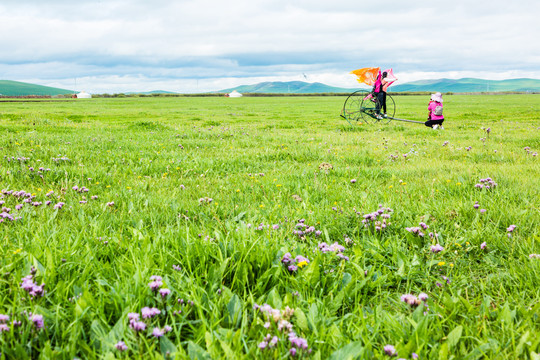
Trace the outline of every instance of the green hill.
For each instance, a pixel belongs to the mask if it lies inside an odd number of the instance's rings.
[[[228,93],[235,90],[241,93],[260,93],[272,94],[281,93],[285,94],[288,93],[292,94],[337,93],[349,93],[354,91],[357,89],[349,89],[329,86],[318,82],[310,83],[299,81],[292,81],[290,82],[264,82],[253,85],[244,85],[233,88],[216,91],[219,93]]]
[[[5,96],[28,96],[32,95],[47,96],[53,96],[58,95],[71,94],[75,92],[72,90],[62,89],[58,88],[50,87],[27,83],[15,81],[5,80],[0,80],[0,95]]]
[[[448,79],[426,80],[416,81],[403,84],[397,84],[391,87],[391,92],[413,92],[417,91],[442,92],[540,92],[540,80],[536,79],[528,79],[524,78],[520,79],[496,80],[487,80],[471,78],[465,78],[461,79]]]
[[[464,92],[540,92],[540,80],[536,79],[527,79],[489,80],[470,78],[465,78],[461,79],[449,79],[423,80],[402,84],[397,83],[390,88],[390,92],[453,92],[457,93]],[[294,81],[290,82],[265,82],[252,85],[244,85],[233,88],[216,91],[219,93],[228,93],[235,90],[241,93],[248,93],[262,94],[260,93],[274,94],[278,93],[285,94],[289,93],[294,94],[337,93],[350,93],[359,89],[349,89],[329,86],[321,83],[308,83],[300,81]],[[366,89],[369,87],[361,86]]]

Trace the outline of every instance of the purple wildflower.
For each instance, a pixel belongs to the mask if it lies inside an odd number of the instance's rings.
[[[153,308],[145,307],[141,309],[141,313],[144,320],[145,319],[152,318],[160,314],[161,312],[159,309],[155,308]]]
[[[1,323],[0,326],[0,333],[3,332],[9,332],[10,330],[9,326],[3,323]]]
[[[64,202],[60,202],[54,205],[54,209],[62,209],[62,208],[65,204]]]
[[[483,242],[480,246],[480,247],[483,251],[487,246],[487,243],[485,242]]]
[[[154,327],[152,334],[153,336],[158,338],[163,336],[164,335],[164,331],[163,330],[156,327],[155,329]]]
[[[127,346],[126,345],[123,341],[119,341],[116,345],[115,343],[115,348],[120,351],[122,352],[127,350]]]
[[[172,292],[169,289],[165,288],[161,289],[160,288],[159,292],[162,298],[164,298],[170,294]]]
[[[41,315],[33,314],[30,319],[38,330],[43,328],[44,327],[44,323],[43,316]]]
[[[401,300],[411,306],[415,307],[419,305],[420,305],[421,301],[415,296],[411,294],[405,294],[401,296]]]
[[[352,179],[349,181],[353,184],[357,182],[357,180],[356,179]]]
[[[142,331],[146,329],[146,324],[144,323],[145,322],[132,320],[133,321],[130,321],[129,327],[133,329],[134,331],[139,332],[137,331]]]
[[[290,265],[289,264],[288,269],[290,272],[294,272],[298,270],[298,267],[295,265]]]
[[[281,261],[282,263],[286,265],[289,264],[294,263],[294,260],[292,258],[290,253],[286,253],[283,257]]]
[[[444,250],[444,246],[443,248],[441,245],[437,243],[436,245],[432,245],[430,249],[432,251],[430,252],[436,253],[440,252]]]
[[[0,315],[0,323],[5,323],[10,320],[8,319],[10,318],[9,315],[1,314]]]
[[[394,347],[395,346],[389,345],[385,345],[383,349],[386,355],[393,357],[397,356],[397,353]]]
[[[428,298],[428,295],[425,293],[420,293],[418,296],[418,297],[420,300],[425,302]]]
[[[290,341],[291,345],[295,347],[300,349],[307,350],[308,348],[308,343],[306,339],[299,337],[293,332],[290,332],[288,340]]]

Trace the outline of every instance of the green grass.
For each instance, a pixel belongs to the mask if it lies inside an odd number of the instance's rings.
[[[528,256],[540,253],[539,157],[540,97],[533,95],[445,96],[445,131],[434,131],[422,125],[394,122],[387,125],[350,124],[338,117],[345,97],[143,98],[101,99],[67,102],[2,102],[1,131],[0,188],[5,190],[1,201],[18,220],[0,222],[0,314],[9,315],[9,331],[0,332],[1,358],[113,359],[118,358],[288,358],[291,345],[285,332],[253,306],[267,304],[277,310],[294,309],[294,315],[279,315],[291,323],[293,332],[306,339],[310,350],[296,354],[314,359],[385,358],[384,345],[393,345],[400,357],[410,359],[415,352],[422,359],[538,358],[540,347],[540,292],[537,284],[540,273],[540,260]],[[398,117],[417,120],[425,119],[428,97],[395,97]],[[380,233],[362,224],[363,215],[378,210],[380,205],[393,209],[387,228]],[[146,321],[147,329],[138,333],[129,327],[128,313],[141,313],[142,307],[157,307],[162,314]],[[21,286],[22,279],[33,271],[35,284],[45,284],[45,295],[32,298]],[[286,253],[305,256],[310,262],[291,274],[281,261]],[[399,300],[404,294],[428,294],[427,306],[412,307]],[[159,275],[170,294],[164,299],[150,290],[151,275]],[[317,247],[322,242],[344,245],[348,261]],[[301,219],[321,235],[295,236]],[[9,193],[9,189],[34,194],[36,207]],[[279,338],[275,347],[262,350],[258,347],[268,333]],[[422,221],[429,226],[423,238],[414,236],[405,228],[419,226]],[[499,186],[490,190],[475,188],[476,183],[490,176]],[[44,316],[44,329],[37,330],[29,319],[29,313]],[[159,339],[152,336],[152,329],[168,325],[172,330]],[[429,248],[438,242],[445,249],[435,255]],[[114,347],[121,340],[129,348],[123,353]],[[319,170],[321,163],[330,163],[333,169]],[[437,242],[426,235],[431,232],[440,234]],[[509,238],[507,227],[517,225]],[[66,203],[60,210],[53,207],[59,202]],[[86,186],[88,193],[72,190]]]

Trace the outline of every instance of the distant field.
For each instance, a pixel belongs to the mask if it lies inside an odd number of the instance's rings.
[[[445,96],[445,131],[434,131],[422,125],[394,122],[387,125],[349,124],[338,116],[345,97],[144,98],[96,99],[55,102],[0,102],[0,204],[0,274],[0,349],[5,358],[111,359],[116,358],[238,358],[389,359],[392,354],[409,359],[538,359],[540,350],[540,254],[540,95],[503,95],[499,96]],[[397,117],[424,121],[429,96],[396,96]]]

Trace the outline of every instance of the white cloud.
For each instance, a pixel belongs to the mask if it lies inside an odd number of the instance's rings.
[[[489,1],[386,1],[383,6],[346,0],[332,2],[317,0],[214,1],[112,0],[77,2],[64,0],[42,1],[27,1],[3,0],[0,6],[0,32],[9,35],[4,37],[0,49],[0,78],[15,80],[33,79],[42,84],[71,84],[73,78],[88,79],[89,91],[102,92],[160,89],[178,91],[204,91],[225,88],[231,83],[252,83],[257,79],[297,79],[305,71],[312,79],[337,86],[354,87],[354,77],[351,81],[348,71],[365,66],[392,67],[402,75],[400,81],[416,80],[430,76],[440,78],[458,74],[492,78],[509,77],[537,77],[540,70],[540,32],[536,17],[540,10],[540,3],[534,0],[510,2],[497,0]]]

